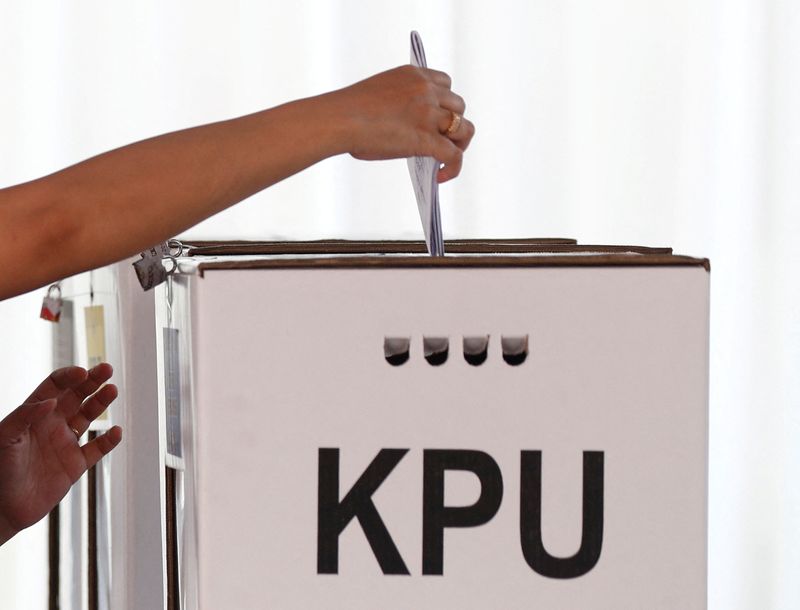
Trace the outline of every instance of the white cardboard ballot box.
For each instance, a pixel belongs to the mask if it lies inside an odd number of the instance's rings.
[[[166,567],[172,607],[210,609],[573,609],[697,609],[706,608],[709,261],[673,255],[668,249],[578,246],[566,240],[501,242],[449,242],[445,258],[426,257],[417,243],[199,244],[178,260],[178,271],[156,294],[162,428],[166,467]]]

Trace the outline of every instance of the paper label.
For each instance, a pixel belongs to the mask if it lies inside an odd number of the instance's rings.
[[[95,305],[84,308],[84,313],[86,332],[86,340],[88,367],[91,368],[101,363],[106,361],[106,349],[104,319],[104,305]]]
[[[106,349],[104,315],[104,305],[95,305],[84,308],[85,330],[88,368],[91,368],[103,362],[106,362]],[[97,417],[95,421],[103,421],[108,420],[108,412],[106,411]]]
[[[63,299],[59,324],[53,326],[52,357],[53,368],[56,369],[73,365],[76,361],[74,350],[74,314],[73,301]]]
[[[141,286],[146,291],[166,281],[168,274],[162,263],[162,259],[169,256],[169,248],[168,243],[164,242],[141,253],[141,259],[133,263],[134,268]]]
[[[412,157],[407,159],[409,171],[417,202],[428,251],[432,256],[444,256],[444,247],[441,224],[437,175],[439,164],[434,157]],[[427,63],[424,50],[420,36],[416,31],[411,31],[411,64],[418,67],[427,67]]]
[[[180,366],[179,351],[179,338],[178,329],[172,328],[163,328],[165,402],[167,453],[177,458],[182,458],[181,401]]]

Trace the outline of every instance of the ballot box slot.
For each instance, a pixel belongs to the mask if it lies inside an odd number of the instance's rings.
[[[482,336],[464,336],[462,341],[463,345],[463,353],[465,361],[473,366],[478,366],[484,363],[487,359],[488,355],[489,335]]]
[[[410,337],[384,337],[384,355],[387,362],[394,366],[399,366],[405,363],[409,360],[410,350]]]
[[[529,335],[502,335],[500,341],[502,356],[503,360],[510,366],[518,366],[526,361],[529,350]],[[487,362],[489,353],[490,335],[463,335],[462,345],[464,359],[470,366],[479,366]],[[410,360],[412,338],[408,337],[385,336],[383,346],[385,359],[391,366],[401,366]],[[423,356],[428,363],[433,366],[440,366],[447,361],[449,354],[449,338],[442,336],[423,336]]]
[[[178,473],[176,469],[167,466],[165,470],[166,502],[166,537],[167,601],[166,610],[180,610],[179,556],[178,549],[177,504]]]
[[[446,362],[449,354],[449,337],[423,337],[423,353],[426,361],[433,366],[440,366]]]
[[[509,336],[503,335],[501,338],[501,345],[504,361],[510,365],[515,366],[521,365],[527,359],[529,348],[529,342],[528,335],[516,336]]]

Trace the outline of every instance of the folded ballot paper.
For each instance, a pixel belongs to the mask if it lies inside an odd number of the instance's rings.
[[[433,256],[444,256],[444,244],[442,234],[437,176],[439,165],[438,161],[432,157],[412,157],[407,159],[410,174],[417,202],[429,254]],[[427,67],[424,49],[420,36],[417,31],[411,31],[411,64],[418,67]]]

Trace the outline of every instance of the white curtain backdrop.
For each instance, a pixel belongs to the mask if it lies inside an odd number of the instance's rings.
[[[431,66],[449,71],[478,131],[460,179],[442,189],[445,237],[565,236],[589,243],[672,245],[680,253],[709,257],[712,262],[712,309],[710,489],[710,607],[717,610],[800,608],[800,337],[800,257],[793,240],[800,229],[800,8],[796,0],[412,0],[401,3],[376,0],[334,0],[313,2],[109,0],[2,2],[0,6],[0,186],[34,178],[109,148],[169,130],[242,114],[343,85],[408,60],[408,31],[420,30]],[[421,237],[421,231],[404,161],[364,164],[343,156],[323,163],[190,230],[186,236],[200,238]],[[0,303],[0,415],[17,405],[49,370],[49,329],[37,317],[42,291]],[[5,608],[45,608],[45,529],[39,525],[0,549],[0,605]],[[0,239],[7,239],[14,227],[0,227]]]

